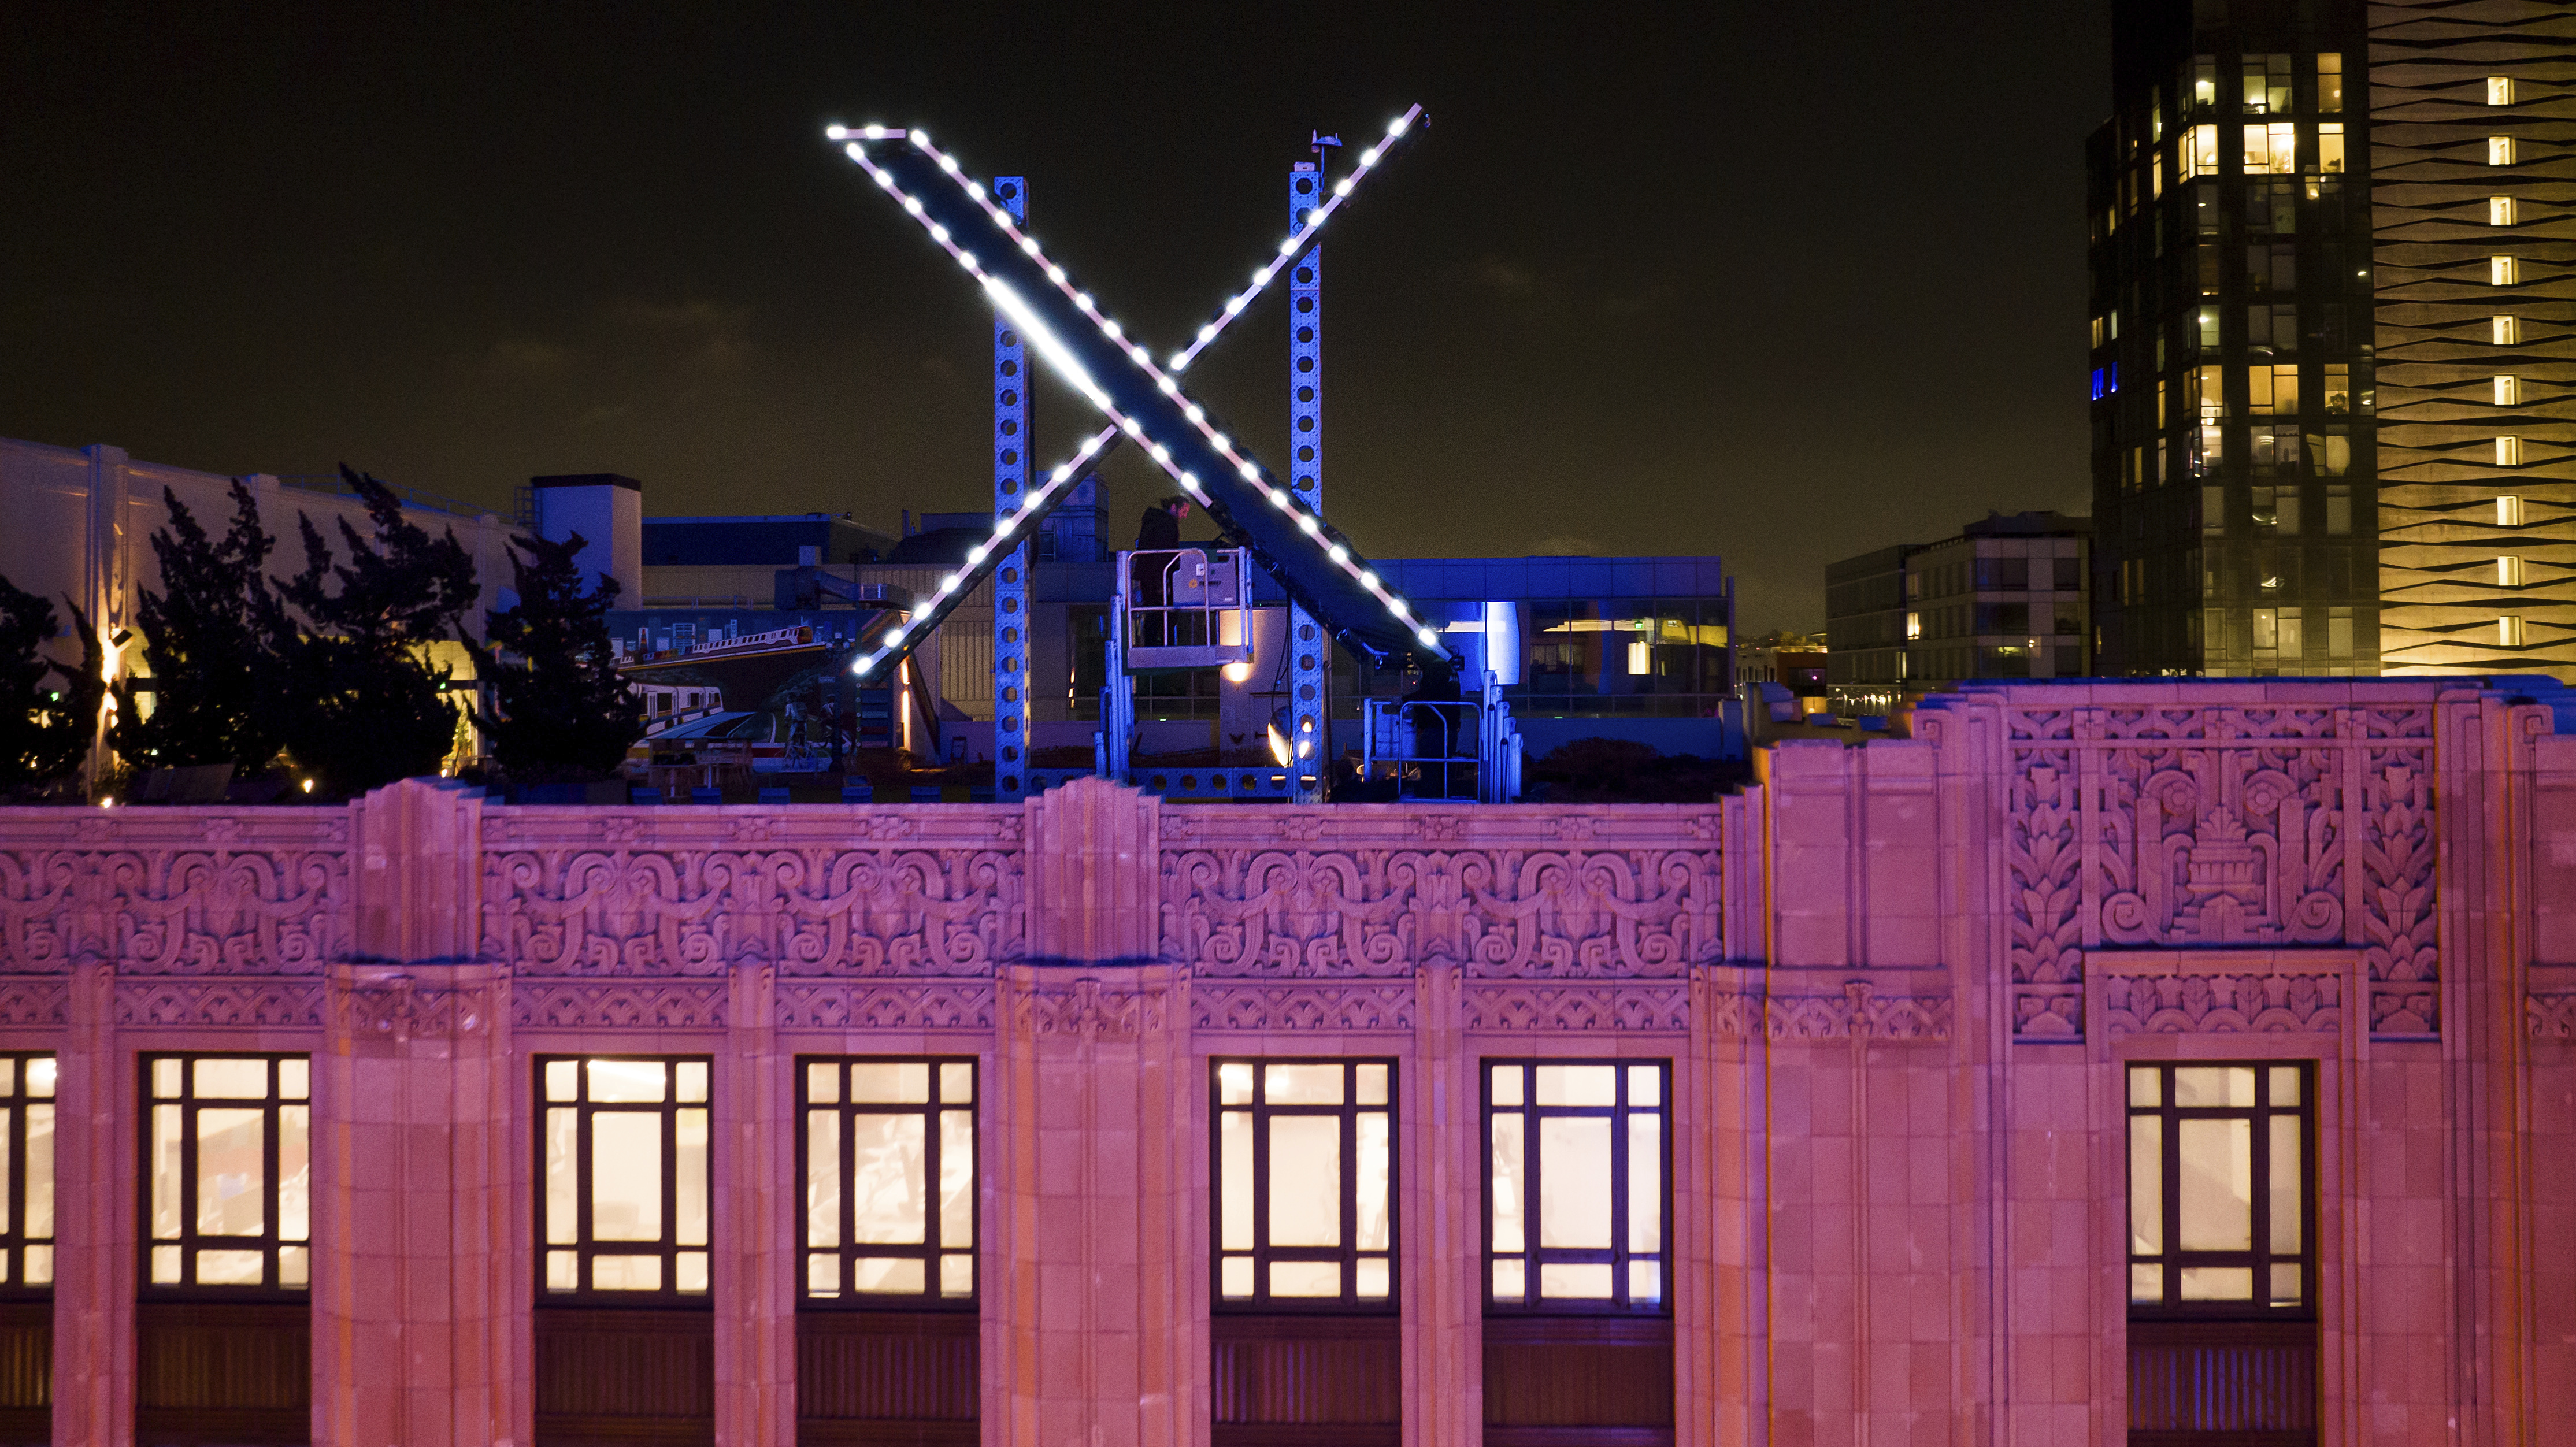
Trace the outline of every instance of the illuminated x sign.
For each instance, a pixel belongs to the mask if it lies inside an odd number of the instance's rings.
[[[1259,269],[1188,347],[1159,366],[1148,348],[1126,335],[1009,214],[921,131],[831,128],[829,135],[977,281],[1050,369],[1102,413],[1109,425],[1090,439],[969,555],[969,567],[949,576],[879,648],[853,666],[863,676],[900,654],[936,625],[1093,460],[1124,436],[1133,440],[1301,605],[1358,656],[1380,666],[1400,654],[1447,660],[1438,631],[1417,617],[1332,527],[1214,424],[1174,378],[1318,235],[1323,224],[1396,143],[1424,120],[1418,105],[1390,124],[1385,135]]]

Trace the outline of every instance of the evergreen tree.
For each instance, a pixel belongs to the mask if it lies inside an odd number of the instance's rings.
[[[40,646],[60,631],[52,603],[0,579],[0,796],[22,799],[64,794],[89,754],[97,715],[104,696],[104,649],[87,615],[66,598],[82,648],[82,665],[73,668],[45,656]]]
[[[486,642],[467,644],[476,660],[478,676],[494,690],[497,712],[474,714],[503,770],[517,783],[593,781],[612,777],[643,728],[639,700],[616,670],[605,618],[619,591],[615,578],[603,577],[585,594],[575,556],[587,542],[577,534],[562,542],[524,536],[512,538],[511,558],[518,603],[510,609],[487,613]]]
[[[164,592],[141,591],[137,620],[151,689],[149,717],[139,705],[137,680],[121,679],[113,688],[119,705],[111,743],[129,766],[147,768],[230,762],[245,777],[268,769],[280,748],[276,666],[263,620],[269,590],[262,566],[276,542],[260,528],[255,496],[243,479],[233,480],[234,521],[220,542],[212,542],[189,510],[165,487],[169,523],[151,536]]]
[[[375,537],[366,539],[344,518],[337,523],[349,560],[340,564],[309,516],[298,515],[307,566],[292,579],[280,583],[264,608],[288,706],[278,716],[279,732],[294,763],[315,779],[319,797],[347,797],[403,778],[435,773],[453,745],[460,716],[443,692],[452,670],[429,663],[422,650],[457,634],[457,625],[479,592],[471,559],[451,532],[436,540],[403,516],[398,497],[380,481],[342,465],[341,476],[368,506]],[[303,619],[300,628],[286,611],[289,606]]]

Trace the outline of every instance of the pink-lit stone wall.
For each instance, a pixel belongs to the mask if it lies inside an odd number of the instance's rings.
[[[1467,1447],[1483,1438],[1478,1060],[1491,1055],[1672,1059],[1677,1442],[2118,1444],[2127,1433],[2122,1062],[2158,1058],[2307,1058],[2320,1072],[2322,1441],[2545,1443],[2576,1418],[2576,754],[2546,707],[2471,686],[2394,682],[2018,686],[1934,700],[1904,740],[1780,745],[1742,795],[1696,806],[1180,806],[1088,780],[1018,806],[520,809],[417,781],[341,809],[0,811],[0,1046],[60,1051],[62,1220],[56,1302],[57,1440],[130,1442],[136,1250],[135,1055],[150,1049],[296,1049],[316,1055],[315,1441],[339,1444],[527,1442],[533,1425],[532,1054],[702,1051],[718,1059],[714,1296],[718,1440],[783,1446],[795,1439],[793,1058],[800,1053],[964,1053],[983,1059],[982,1432],[988,1443],[1187,1444],[1209,1439],[1207,1059],[1215,1053],[1397,1057],[1404,1440]]]

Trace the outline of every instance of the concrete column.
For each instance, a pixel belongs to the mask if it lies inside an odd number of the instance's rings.
[[[715,1199],[712,1203],[716,1438],[731,1447],[792,1447],[796,1440],[796,1186],[792,1062],[776,1041],[773,970],[766,961],[747,960],[736,965],[729,1008],[728,1046],[717,1062]]]
[[[54,1441],[127,1447],[133,1442],[136,1165],[132,1140],[119,1122],[134,1119],[135,1080],[114,1024],[114,969],[108,960],[92,956],[77,965],[71,983],[68,1030],[59,1057],[57,1092],[57,1233],[53,1357]]]
[[[506,968],[477,959],[481,801],[474,792],[411,779],[377,791],[353,806],[355,958],[331,967],[325,1048],[315,1061],[314,1442],[339,1447],[523,1444],[531,1437],[533,1375],[525,1326],[530,1267],[512,1229],[527,1208],[523,1170],[513,1158],[511,1111],[526,1089],[513,1070]]]
[[[1475,1056],[1463,1047],[1464,1008],[1460,972],[1454,961],[1441,960],[1417,974],[1417,1022],[1412,1073],[1402,1094],[1403,1232],[1399,1253],[1402,1274],[1404,1441],[1411,1447],[1478,1447],[1482,1440],[1482,1210],[1480,1097]]]

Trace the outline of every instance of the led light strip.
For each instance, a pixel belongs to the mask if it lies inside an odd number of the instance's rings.
[[[1111,427],[1094,436],[1072,462],[1051,472],[1049,483],[996,529],[994,541],[1005,540],[1039,504],[1121,431],[1142,442],[1142,427],[1115,406],[1063,343],[1007,284],[992,276],[903,190],[894,175],[868,156],[862,141],[891,139],[899,135],[952,179],[1018,249],[1167,397],[1181,404],[1182,415],[1208,445],[1304,534],[1327,559],[1380,603],[1433,657],[1448,658],[1437,631],[1417,620],[1409,604],[1348,551],[1316,513],[1300,507],[1289,489],[1276,483],[1208,422],[1203,408],[1185,398],[1174,378],[1073,284],[1064,269],[1047,258],[1036,240],[921,130],[898,133],[880,125],[855,131],[833,126],[826,136],[846,140],[845,153],[925,227],[935,242],[982,284],[997,307],[1019,324],[1033,349],[1111,420]],[[1423,110],[1418,104],[1390,123],[1383,138],[1363,152],[1357,168],[1253,276],[1251,282],[1174,362],[1185,367],[1312,239],[1356,185],[1417,122]],[[949,574],[935,597],[915,606],[912,621],[892,634],[884,648],[853,665],[862,676],[961,593],[968,574]],[[1197,476],[1175,465],[1166,448],[1148,444],[1147,454],[1193,498],[1209,501]],[[969,568],[977,567],[991,552],[988,546],[969,553]]]

